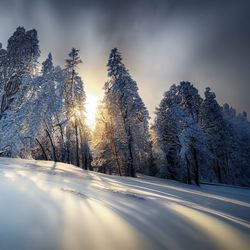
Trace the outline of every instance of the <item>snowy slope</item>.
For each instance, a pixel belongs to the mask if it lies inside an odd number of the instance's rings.
[[[204,185],[200,188],[171,181],[142,176],[136,179],[106,175],[85,171],[69,165],[60,163],[0,158],[0,249],[100,249],[104,250],[121,249],[228,249],[237,250],[250,248],[250,190],[237,188]]]

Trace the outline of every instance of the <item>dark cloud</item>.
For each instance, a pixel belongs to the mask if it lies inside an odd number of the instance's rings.
[[[227,102],[233,105],[240,111],[244,109],[250,113],[249,83],[250,33],[249,17],[250,1],[238,0],[203,1],[153,0],[129,0],[125,1],[111,0],[93,0],[89,1],[77,0],[45,0],[41,1],[29,0],[0,0],[0,39],[5,45],[8,38],[18,25],[38,29],[43,57],[52,50],[57,63],[63,64],[64,59],[69,49],[73,46],[80,48],[84,63],[80,70],[86,84],[87,91],[93,94],[101,95],[103,83],[106,79],[105,67],[109,51],[112,47],[116,46],[123,52],[124,60],[132,75],[137,81],[142,95],[151,112],[159,102],[163,92],[173,83],[177,83],[182,80],[189,80],[194,82],[202,93],[206,86],[210,85],[217,94],[219,103]]]

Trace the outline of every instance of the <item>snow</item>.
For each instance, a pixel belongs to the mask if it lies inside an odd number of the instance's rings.
[[[0,158],[0,249],[99,249],[103,250],[122,249],[228,249],[236,250],[249,249],[250,241],[250,189],[221,186],[201,185],[201,188],[172,181],[143,176],[132,178],[106,175],[82,170],[67,164],[42,161]]]

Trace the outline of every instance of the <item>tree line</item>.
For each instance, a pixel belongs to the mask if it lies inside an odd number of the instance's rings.
[[[78,65],[82,62],[79,55],[79,50],[74,48],[70,51],[64,67],[54,66],[51,52],[41,65],[38,61],[40,54],[38,35],[36,30],[27,31],[22,27],[18,27],[8,41],[7,48],[3,49],[0,43],[0,156],[31,158],[66,162],[82,168],[109,174],[114,174],[134,177],[139,173],[177,180],[198,185],[202,182],[215,182],[242,185],[250,185],[250,124],[247,119],[246,111],[237,115],[235,110],[227,104],[220,106],[216,100],[216,95],[209,87],[205,90],[203,99],[193,84],[185,81],[172,85],[169,90],[165,92],[159,105],[156,109],[153,124],[149,125],[150,116],[146,107],[138,92],[138,87],[123,62],[121,54],[116,48],[112,49],[107,64],[108,81],[104,85],[104,97],[99,106],[96,122],[96,127],[92,133],[87,126],[84,106],[86,99],[83,82],[78,73]]]

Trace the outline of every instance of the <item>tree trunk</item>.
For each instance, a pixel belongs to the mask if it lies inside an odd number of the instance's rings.
[[[61,136],[61,143],[62,141],[61,146],[61,158],[62,162],[65,162],[66,158],[64,157],[66,157],[65,152],[65,146],[64,137],[63,130],[61,122],[60,122],[57,114],[56,113],[57,125],[59,127]]]
[[[187,184],[191,184],[190,168],[190,163],[188,159],[186,153],[185,155],[187,170]]]
[[[113,123],[112,116],[110,120],[111,122],[109,132],[111,137],[112,145],[111,143],[113,150],[111,151],[113,151],[115,158],[116,163],[120,177],[122,175],[121,171],[121,167],[119,162],[118,153],[118,152],[114,136],[113,131]]]
[[[53,159],[56,163],[57,161],[57,159],[55,146],[51,135],[50,135],[48,126],[45,120],[44,119],[45,126],[46,124],[46,129],[45,130],[49,138],[52,148],[53,155]]]
[[[80,167],[79,154],[79,142],[78,133],[78,129],[76,121],[75,122],[75,132],[76,146],[76,164],[79,168]]]
[[[66,133],[66,159],[67,163],[73,163],[71,162],[71,158],[70,156],[72,152],[71,151],[71,138],[72,140],[71,116],[72,111],[71,107],[73,100],[73,86],[75,73],[73,68],[71,75],[71,77],[69,81],[67,81],[66,94],[66,106],[67,104],[66,111],[67,122]]]
[[[125,114],[122,115],[123,119],[124,126],[125,130],[128,140],[128,154],[129,152],[127,171],[127,176],[134,177],[135,177],[135,172],[133,159],[132,146],[132,137],[131,132],[130,123],[126,121],[127,119],[127,114],[128,110],[126,110]]]
[[[38,143],[43,153],[45,160],[48,160],[48,158],[44,149],[42,145],[36,137],[36,140]]]
[[[195,170],[194,168],[195,172],[195,182],[197,186],[200,186],[200,171],[198,162],[196,149],[193,147],[194,160],[195,166]]]
[[[128,176],[133,177],[135,177],[135,171],[133,163],[133,159],[132,146],[132,137],[130,129],[130,123],[128,126],[128,134],[127,134],[129,139],[128,140],[129,157],[128,162]]]

